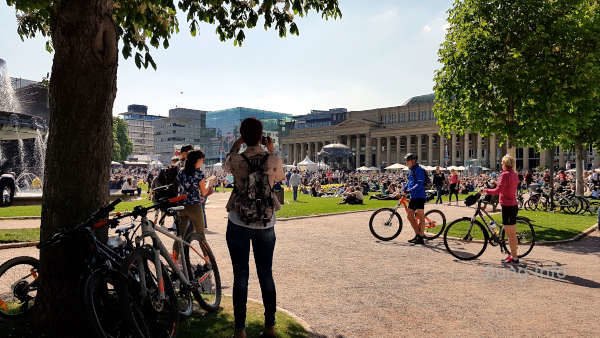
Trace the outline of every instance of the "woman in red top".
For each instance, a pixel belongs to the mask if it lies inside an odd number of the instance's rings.
[[[505,263],[519,263],[516,231],[516,220],[518,212],[517,191],[519,183],[518,175],[514,169],[515,165],[515,160],[511,155],[507,155],[502,158],[502,172],[497,182],[496,188],[492,189],[486,189],[485,192],[491,195],[499,195],[499,202],[501,206],[502,212],[503,225],[508,238],[511,254],[502,261]]]
[[[457,170],[451,169],[451,174],[449,180],[449,201],[448,205],[451,205],[452,199],[452,197],[453,193],[456,197],[456,204],[458,207],[458,198],[459,184],[460,182],[459,177],[456,171]]]

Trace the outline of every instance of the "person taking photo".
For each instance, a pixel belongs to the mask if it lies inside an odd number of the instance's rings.
[[[276,155],[272,139],[263,137],[263,127],[261,122],[253,117],[243,120],[240,127],[241,137],[234,143],[226,159],[224,169],[234,175],[234,189],[227,204],[228,220],[226,239],[232,263],[234,279],[233,286],[233,301],[236,338],[246,338],[245,329],[249,271],[249,255],[251,242],[264,306],[265,323],[262,337],[275,337],[276,290],[272,272],[273,257],[276,239],[274,227],[276,221],[275,212],[280,209],[280,203],[271,190],[275,183],[285,179],[282,160]],[[241,145],[246,143],[246,149],[240,154]]]

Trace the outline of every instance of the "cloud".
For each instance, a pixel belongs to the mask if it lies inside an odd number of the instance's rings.
[[[422,30],[423,30],[423,32],[427,33],[431,32],[432,28],[428,25],[425,25]]]

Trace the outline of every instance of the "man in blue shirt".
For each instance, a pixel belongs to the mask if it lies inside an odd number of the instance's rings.
[[[404,187],[404,192],[409,193],[410,195],[410,202],[408,208],[408,213],[407,217],[411,225],[415,232],[415,237],[408,242],[418,244],[424,244],[424,206],[426,202],[425,182],[427,173],[425,171],[417,162],[417,156],[409,152],[405,157],[406,164],[409,168],[408,181]]]

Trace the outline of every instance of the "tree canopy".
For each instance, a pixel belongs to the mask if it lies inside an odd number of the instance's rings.
[[[185,14],[189,30],[193,37],[199,33],[201,22],[216,25],[216,31],[221,41],[232,40],[235,45],[241,45],[245,39],[245,30],[256,27],[261,16],[264,20],[263,25],[265,30],[274,27],[282,38],[288,34],[299,35],[299,29],[294,20],[295,16],[303,17],[311,11],[321,12],[323,19],[342,17],[337,0],[162,0],[113,0],[112,18],[117,28],[117,36],[122,44],[121,53],[125,59],[132,57],[138,68],[157,67],[150,53],[150,47],[166,49],[173,34],[180,32],[180,24],[177,16],[178,12]],[[39,34],[45,37],[51,37],[55,17],[64,5],[64,1],[43,0],[7,0],[7,4],[16,7],[18,18],[18,34],[23,38],[33,37]],[[47,43],[47,50],[52,51],[52,44],[50,39]]]
[[[456,0],[448,15],[449,27],[446,38],[439,51],[439,60],[443,66],[435,74],[435,90],[436,100],[434,111],[442,131],[447,134],[452,131],[461,133],[467,130],[478,131],[486,135],[494,133],[503,141],[510,139],[512,143],[547,148],[573,138],[583,126],[594,128],[593,117],[598,111],[598,107],[593,108],[593,102],[598,102],[599,61],[598,1],[580,0],[548,1],[544,0]]]
[[[113,161],[122,161],[126,160],[128,156],[132,153],[133,147],[132,143],[128,136],[127,125],[124,120],[120,118],[114,117],[113,120],[113,152],[112,157]]]

